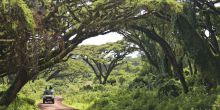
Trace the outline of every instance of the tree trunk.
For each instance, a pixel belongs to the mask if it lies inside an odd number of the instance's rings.
[[[192,74],[193,76],[193,70],[192,65],[190,60],[188,58],[188,63],[191,76]]]
[[[184,93],[188,93],[189,89],[188,91],[188,87],[184,77],[182,73],[183,73],[183,67],[182,63],[178,65],[178,70],[176,71],[180,74],[177,74],[180,81],[183,87]]]
[[[103,80],[102,84],[105,85],[107,81],[108,77],[109,76],[105,76],[104,78],[103,76]]]
[[[164,67],[165,71],[169,76],[173,76],[172,73],[171,65],[168,58],[167,57],[166,55],[164,59],[163,58],[164,62]]]
[[[194,73],[192,74],[197,74],[197,70],[198,72],[196,64],[194,64]]]
[[[131,28],[132,28],[145,33],[148,37],[158,43],[159,43],[159,44],[163,50],[165,54],[171,63],[172,65],[176,76],[180,81],[183,87],[184,91],[184,93],[188,93],[188,87],[186,83],[185,79],[182,73],[184,71],[180,69],[183,69],[181,68],[180,68],[178,63],[177,62],[176,58],[172,50],[172,49],[168,43],[155,32],[145,28],[138,26],[132,25]]]
[[[20,71],[12,85],[8,88],[4,95],[0,98],[0,106],[4,107],[3,106],[7,108],[10,104],[12,102],[13,102],[16,97],[17,94],[21,89],[28,81],[29,80],[27,76],[27,72],[24,70],[25,71]]]
[[[145,44],[144,44],[142,40],[141,39],[136,36],[134,36],[138,38],[135,38],[134,40],[133,36],[128,35],[124,35],[129,41],[134,43],[139,46],[140,50],[142,50],[146,56],[150,64],[154,66],[155,68],[159,70],[159,66],[158,62],[153,59],[150,52],[146,49],[144,45],[147,45]],[[136,39],[138,40],[135,40]]]
[[[194,62],[196,66],[194,69],[196,69],[194,72],[196,73],[197,71],[200,72],[202,77],[207,79],[219,81],[220,79],[220,72],[219,68],[220,64],[220,56],[215,56],[210,49],[209,44],[206,39],[205,39],[199,34],[198,33],[196,29],[192,27],[190,22],[189,21],[184,15],[181,14],[177,16],[176,25],[177,28],[179,33],[178,33],[180,37],[179,38],[178,36],[179,40],[183,41],[183,45],[190,57],[190,58],[194,59]]]
[[[100,75],[99,77],[95,76],[97,77],[100,84],[103,84],[102,77]]]

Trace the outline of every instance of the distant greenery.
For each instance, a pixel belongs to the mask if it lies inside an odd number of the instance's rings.
[[[99,84],[96,79],[95,75],[90,70],[89,75],[80,74],[76,76],[73,80],[69,80],[61,77],[52,78],[48,83],[43,78],[35,80],[34,82],[29,82],[21,91],[14,102],[9,106],[8,110],[14,110],[16,107],[16,110],[38,110],[37,105],[38,103],[42,102],[42,94],[44,90],[47,85],[53,85],[56,95],[60,95],[64,97],[64,104],[83,110],[125,110],[123,109],[130,110],[186,110],[190,109],[199,110],[209,109],[218,110],[220,101],[220,97],[217,92],[220,92],[220,88],[207,92],[204,86],[198,83],[194,83],[192,90],[187,94],[181,94],[181,86],[178,80],[173,79],[165,78],[159,74],[152,74],[149,70],[143,69],[142,65],[143,66],[147,66],[142,62],[141,63],[141,58],[126,58],[127,63],[125,63],[119,66],[114,70],[109,78],[109,82],[105,85]],[[69,64],[66,70],[60,73],[64,75],[71,71],[71,69],[74,65],[79,63],[74,63],[70,59]],[[7,85],[1,85],[0,89],[3,91],[7,88]],[[187,78],[188,82],[191,80],[189,75]],[[187,67],[184,72],[188,72]],[[116,82],[111,83],[112,79]]]
[[[190,93],[186,94],[179,94],[182,92],[180,83],[176,80],[164,79],[155,79],[159,77],[152,74],[147,74],[141,73],[140,69],[136,74],[125,72],[126,68],[121,69],[127,65],[125,64],[121,66],[119,71],[114,71],[110,79],[116,79],[117,84],[111,85],[110,83],[106,85],[100,85],[100,84],[84,80],[84,83],[78,83],[68,86],[68,95],[64,95],[65,99],[65,103],[77,108],[84,110],[117,110],[115,109],[121,110],[125,110],[123,109],[130,110],[184,110],[193,109],[197,110],[210,109],[218,109],[218,104],[216,105],[219,95],[218,97],[219,88],[208,92],[205,89],[205,87],[200,85],[194,86],[194,88]],[[126,81],[122,84],[120,84],[120,80],[122,77]],[[176,89],[172,87],[178,88]]]

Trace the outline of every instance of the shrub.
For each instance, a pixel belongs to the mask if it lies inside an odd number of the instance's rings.
[[[123,85],[126,80],[125,78],[121,77],[119,77],[118,81],[120,85]]]
[[[112,85],[116,84],[116,80],[114,79],[111,79],[107,80],[107,84],[108,83]]]
[[[105,89],[105,87],[101,84],[95,84],[94,87],[94,89],[92,90],[97,91],[104,91]]]

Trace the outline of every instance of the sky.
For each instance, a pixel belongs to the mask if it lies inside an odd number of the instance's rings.
[[[216,3],[215,6],[216,7],[220,7],[220,3]]]
[[[87,39],[83,41],[80,45],[99,45],[104,44],[110,42],[115,42],[119,40],[122,40],[123,38],[123,36],[115,32],[111,32],[113,33],[104,34],[106,35],[101,35]]]
[[[115,32],[112,32],[104,35],[100,35],[95,37],[89,38],[83,41],[80,45],[100,45],[111,42],[115,42],[119,40],[122,40],[123,38],[123,36]],[[138,53],[139,52],[134,52],[132,53],[126,56],[134,57],[133,58],[137,57]]]

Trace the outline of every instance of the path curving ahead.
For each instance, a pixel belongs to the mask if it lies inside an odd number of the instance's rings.
[[[67,106],[63,104],[62,105],[63,98],[61,96],[57,96],[56,98],[55,96],[55,103],[53,104],[47,104],[39,103],[38,106],[41,110],[77,110],[79,109],[75,109]]]

